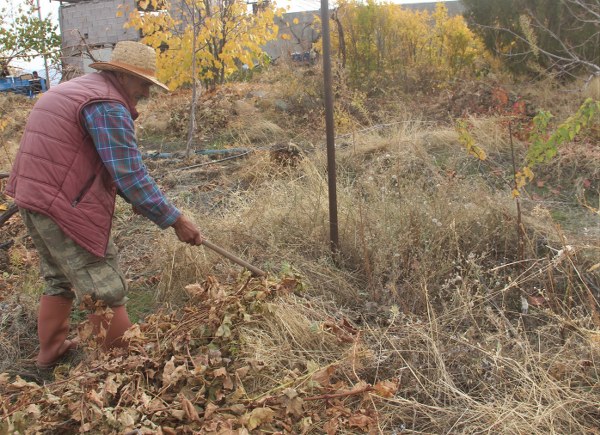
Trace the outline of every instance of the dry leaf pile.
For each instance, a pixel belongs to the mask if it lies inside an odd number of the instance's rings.
[[[59,366],[55,371],[55,380],[43,386],[4,374],[0,375],[1,415],[0,433],[71,433],[246,434],[267,431],[273,433],[304,433],[320,428],[329,434],[343,429],[362,432],[376,432],[377,414],[372,404],[373,397],[392,397],[398,388],[392,379],[372,386],[363,381],[347,382],[339,375],[339,363],[321,367],[309,364],[303,372],[271,384],[261,383],[262,390],[254,388],[253,379],[269,369],[264,361],[241,357],[242,326],[265,323],[269,303],[286,298],[302,286],[298,278],[290,277],[277,281],[241,277],[234,285],[223,285],[210,276],[204,283],[186,286],[190,301],[183,310],[154,313],[142,323],[134,325],[126,335],[130,342],[129,352],[116,350],[106,354],[94,354],[94,338],[85,322],[80,328],[80,335],[88,352],[88,358],[76,367]],[[329,336],[348,347],[355,346],[361,335],[346,320],[336,323],[330,320],[318,326]]]

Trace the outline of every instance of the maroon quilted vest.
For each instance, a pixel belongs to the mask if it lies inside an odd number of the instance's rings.
[[[98,154],[92,140],[83,125],[82,109],[89,103],[101,101],[113,101],[126,105],[135,120],[137,113],[120,84],[112,73],[101,72],[89,74],[58,85],[42,95],[31,111],[7,185],[6,193],[14,198],[16,204],[20,207],[47,215],[55,221],[65,233],[81,246],[96,256],[104,257],[111,230],[116,194],[116,187]]]

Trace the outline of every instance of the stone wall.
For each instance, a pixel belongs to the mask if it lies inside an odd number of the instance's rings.
[[[63,63],[73,76],[92,71],[87,67],[92,61],[92,57],[96,60],[107,60],[115,43],[124,40],[139,40],[139,35],[136,30],[122,28],[127,20],[126,14],[117,18],[117,7],[122,4],[132,9],[135,5],[134,0],[92,0],[83,2],[71,3],[63,3],[59,9],[59,21],[62,39]]]

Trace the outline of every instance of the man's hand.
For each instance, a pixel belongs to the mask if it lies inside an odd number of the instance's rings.
[[[183,215],[182,214],[172,226],[175,230],[176,234],[180,241],[187,243],[191,245],[201,245],[205,237],[191,220]]]

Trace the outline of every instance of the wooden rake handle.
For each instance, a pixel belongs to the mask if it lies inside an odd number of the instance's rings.
[[[240,258],[234,255],[220,247],[207,240],[202,241],[202,245],[218,253],[241,266],[245,267],[247,270],[251,271],[253,276],[263,277],[267,273],[261,270]]]

